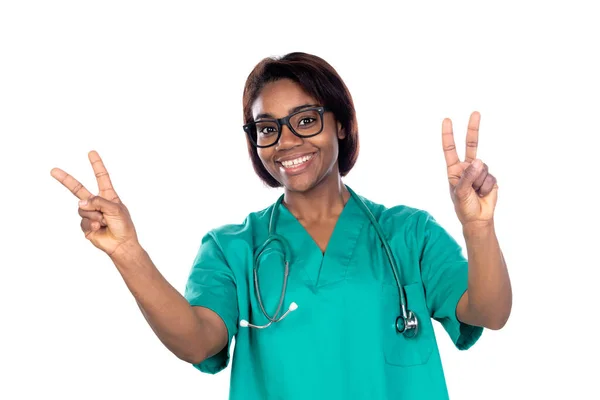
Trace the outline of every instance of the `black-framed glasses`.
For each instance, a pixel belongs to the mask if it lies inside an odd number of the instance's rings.
[[[280,139],[283,125],[287,126],[293,134],[299,137],[304,138],[315,136],[322,132],[324,124],[323,114],[329,110],[325,107],[320,106],[318,107],[311,107],[300,110],[280,119],[263,119],[243,125],[243,128],[250,139],[254,146],[261,148],[269,147],[275,145]]]

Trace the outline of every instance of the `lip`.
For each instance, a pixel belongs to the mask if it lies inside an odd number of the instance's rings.
[[[280,161],[277,161],[280,172],[288,176],[293,175],[297,175],[305,171],[312,163],[316,157],[317,153],[313,152],[314,153],[306,153],[298,155],[294,155],[293,157],[287,157],[279,159],[282,161],[292,160],[302,156],[312,155],[312,157],[307,161],[299,165],[287,168],[283,166]]]
[[[316,152],[307,152],[305,153],[299,153],[294,155],[282,157],[275,160],[276,162],[280,163],[283,161],[287,161],[292,160],[306,156],[316,154]]]

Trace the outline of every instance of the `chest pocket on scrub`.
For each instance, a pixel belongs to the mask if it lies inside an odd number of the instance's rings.
[[[388,364],[405,367],[421,365],[427,363],[435,345],[434,332],[426,302],[423,288],[421,283],[415,283],[404,286],[408,308],[417,316],[419,325],[417,335],[411,338],[407,338],[396,330],[395,325],[396,318],[400,315],[400,303],[397,285],[384,284],[382,291],[383,313],[382,317],[383,331],[383,348],[385,359]]]

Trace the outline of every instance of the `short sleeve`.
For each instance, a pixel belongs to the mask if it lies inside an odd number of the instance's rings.
[[[199,250],[192,266],[186,286],[184,296],[191,306],[201,306],[213,310],[224,322],[228,332],[228,343],[222,351],[198,364],[193,364],[197,369],[203,372],[214,374],[226,368],[229,362],[231,342],[237,331],[238,308],[236,287],[233,273],[226,261],[222,251],[213,233],[209,233],[203,239]]]
[[[459,301],[468,288],[468,260],[464,257],[461,246],[457,242],[447,231],[438,224],[432,216],[424,211],[419,222],[419,232],[423,245],[420,261],[421,265],[421,273],[426,294],[427,305],[434,319],[441,323],[457,348],[465,351],[475,344],[482,334],[484,328],[463,323],[457,319],[456,310]]]

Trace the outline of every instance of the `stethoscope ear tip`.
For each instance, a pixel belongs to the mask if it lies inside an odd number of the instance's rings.
[[[241,320],[240,322],[240,326],[245,328],[249,326],[249,325],[248,321],[244,320]]]
[[[293,302],[292,302],[289,307],[289,310],[292,311],[296,310],[298,307],[297,303]]]

